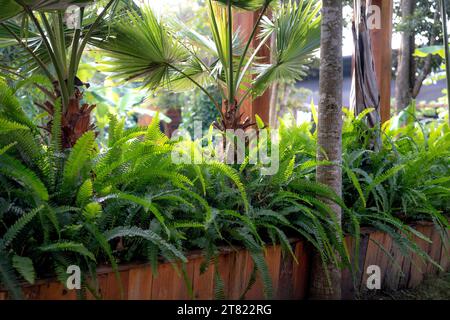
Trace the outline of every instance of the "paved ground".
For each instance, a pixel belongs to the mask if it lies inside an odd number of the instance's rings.
[[[430,278],[426,280],[418,287],[414,289],[406,290],[401,290],[393,292],[379,292],[375,294],[368,294],[363,297],[363,299],[374,300],[450,300],[450,272],[440,277],[434,278]]]

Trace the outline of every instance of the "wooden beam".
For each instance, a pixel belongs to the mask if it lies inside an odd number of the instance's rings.
[[[393,8],[393,0],[372,0],[372,5],[378,5],[381,11],[381,29],[371,29],[371,36],[372,48],[374,56],[374,61],[378,85],[380,94],[380,114],[382,123],[390,119],[391,105],[391,91],[392,57],[392,30]]]
[[[241,113],[244,114],[242,118],[250,117],[251,121],[255,122],[255,115],[257,115],[263,120],[265,124],[269,124],[270,110],[270,90],[267,90],[264,94],[254,100],[250,98],[245,100],[241,107]],[[233,16],[233,26],[234,30],[239,31],[243,41],[247,41],[251,33],[259,15],[259,12],[236,12]],[[258,61],[262,63],[270,63],[270,49],[267,44],[260,49],[258,56],[262,58]],[[254,49],[259,43],[259,39],[254,39],[252,45]]]

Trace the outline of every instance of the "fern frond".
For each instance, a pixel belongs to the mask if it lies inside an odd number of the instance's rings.
[[[240,193],[243,201],[245,210],[248,211],[249,207],[249,204],[246,191],[244,186],[240,179],[240,178],[236,170],[235,170],[231,167],[226,165],[226,164],[219,162],[209,162],[208,161],[207,166],[211,167],[213,171],[221,173],[234,182]]]
[[[88,203],[92,197],[93,195],[93,186],[92,181],[91,179],[87,179],[80,187],[77,194],[76,199],[76,203],[78,207],[82,207]]]
[[[165,223],[165,219],[164,217],[156,206],[151,202],[146,199],[130,194],[125,194],[127,193],[119,192],[121,193],[117,193],[117,198],[120,199],[129,201],[137,204],[143,206],[146,210],[150,210],[165,229],[168,234],[170,233]]]
[[[6,119],[0,117],[0,134],[7,134],[12,131],[27,130],[29,130],[29,127],[26,126],[13,121],[10,121]]]
[[[13,142],[1,148],[0,149],[0,156],[5,153],[10,149],[17,144],[17,142]]]
[[[37,131],[37,129],[33,122],[27,117],[24,111],[20,106],[19,102],[14,95],[12,91],[4,81],[0,81],[0,115],[7,119],[29,127],[32,130]]]
[[[83,136],[78,139],[75,145],[72,149],[68,158],[66,162],[63,174],[63,179],[61,189],[62,194],[70,194],[77,189],[77,184],[80,179],[80,173],[83,168],[86,164],[91,158],[93,152],[95,135],[93,131],[87,131]]]
[[[141,237],[168,251],[183,262],[187,262],[187,260],[183,253],[182,253],[171,244],[167,242],[163,239],[157,234],[150,230],[144,230],[134,226],[129,227],[118,227],[105,233],[106,240],[111,240],[118,237]]]
[[[0,247],[0,283],[3,284],[10,294],[13,299],[18,300],[23,298],[22,292],[18,282],[17,278],[6,253]]]
[[[1,240],[0,241],[0,249],[8,246],[28,223],[30,223],[36,215],[37,213],[43,209],[43,205],[39,207],[30,211],[21,217],[10,227],[8,229]]]
[[[23,257],[16,255],[14,255],[12,260],[13,264],[13,266],[17,271],[25,280],[31,284],[34,284],[36,275],[32,260],[31,259],[27,257]]]
[[[63,252],[67,251],[77,253],[87,257],[93,261],[94,261],[95,263],[96,259],[93,253],[88,250],[82,243],[72,242],[74,241],[60,241],[48,245],[40,246],[39,249],[40,250],[44,252],[58,252],[62,251]]]
[[[41,199],[45,201],[49,199],[49,195],[47,190],[43,182],[39,179],[35,173],[26,167],[19,161],[5,154],[0,156],[0,172],[3,174],[12,178],[21,184],[22,186],[31,190]]]

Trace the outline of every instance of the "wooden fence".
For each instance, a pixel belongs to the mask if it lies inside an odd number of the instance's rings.
[[[343,271],[342,289],[343,299],[354,298],[357,292],[365,289],[368,275],[364,271],[371,265],[377,265],[381,268],[382,287],[391,289],[410,288],[419,284],[426,275],[436,275],[440,270],[431,263],[425,263],[416,255],[403,256],[388,235],[377,231],[365,230],[362,235],[359,254],[352,257],[362,271],[356,277],[355,283],[348,270]],[[214,267],[212,266],[204,273],[200,275],[200,267],[204,259],[198,254],[191,254],[186,265],[186,272],[191,284],[191,290],[188,289],[182,276],[168,263],[159,264],[157,276],[153,275],[151,268],[148,264],[123,265],[119,267],[124,296],[123,299],[145,300],[150,299],[191,299],[193,294],[193,299],[215,299]],[[273,298],[278,299],[307,299],[310,274],[311,247],[300,240],[292,244],[298,264],[290,255],[283,256],[279,246],[271,246],[267,248],[266,259],[272,279],[273,287]],[[249,253],[245,250],[226,250],[219,256],[218,271],[223,282],[225,299],[239,299],[246,288],[252,274],[253,263]],[[437,231],[429,224],[416,225],[416,229],[432,240],[433,244],[417,238],[416,242],[429,256],[446,270],[450,267],[450,243],[443,243]],[[76,291],[65,289],[62,284],[54,280],[42,280],[33,285],[24,285],[23,290],[26,299],[49,300],[76,300]],[[120,291],[115,275],[109,267],[98,269],[98,289],[102,299],[121,299]],[[256,282],[244,297],[247,299],[264,299],[264,292],[261,280],[258,276]],[[347,236],[346,242],[350,252],[354,252],[355,240]],[[0,300],[9,298],[7,293],[0,291]],[[88,299],[95,299],[89,293]]]

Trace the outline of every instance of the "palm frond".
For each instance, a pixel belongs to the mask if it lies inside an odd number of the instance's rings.
[[[286,4],[282,4],[278,15],[273,22],[267,18],[263,20],[263,30],[261,36],[266,37],[271,33],[275,33],[276,40],[275,45],[274,62],[270,64],[261,64],[255,68],[256,77],[253,83],[253,95],[261,95],[272,82],[279,81],[298,80],[305,76],[311,59],[319,45],[320,35],[320,17],[319,13],[320,7],[316,0],[307,0],[297,4],[290,1]]]

